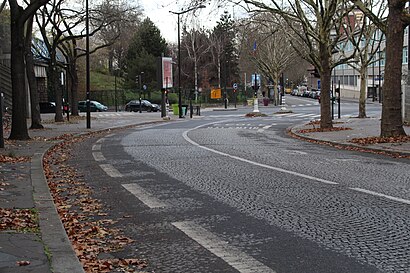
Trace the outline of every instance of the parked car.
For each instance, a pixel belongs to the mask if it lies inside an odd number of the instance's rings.
[[[90,101],[90,112],[100,112],[107,111],[108,109],[108,107],[102,104],[97,101]],[[87,110],[87,106],[86,101],[79,101],[78,104],[78,110],[81,112],[86,112]]]
[[[160,106],[157,104],[151,103],[150,101],[146,100],[141,100],[141,110],[144,111],[151,112],[155,112],[160,111]],[[138,112],[140,109],[140,104],[139,100],[130,100],[125,106],[125,111],[134,112]]]
[[[56,106],[55,102],[41,102],[39,103],[40,109],[40,113],[55,113],[56,111]]]

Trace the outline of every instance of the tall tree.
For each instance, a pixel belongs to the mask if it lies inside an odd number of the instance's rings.
[[[116,14],[120,20],[118,20],[108,25],[99,31],[96,37],[104,43],[110,45],[106,48],[108,53],[108,71],[113,75],[116,69],[123,69],[127,49],[131,41],[133,33],[135,33],[141,22],[142,13],[141,8],[138,4],[131,4],[126,0],[118,0],[114,1],[110,0],[104,0],[102,4],[97,8],[105,12],[101,14]]]
[[[313,65],[319,72],[321,80],[321,115],[320,126],[324,129],[333,127],[332,123],[330,107],[331,77],[331,71],[337,65],[346,61],[346,59],[335,61],[332,57],[337,45],[342,27],[343,20],[352,8],[341,0],[322,0],[312,1],[308,0],[294,1],[289,0],[285,1],[281,1],[271,0],[268,5],[266,1],[250,0],[244,0],[245,3],[251,5],[250,11],[263,11],[280,16],[292,31],[288,31],[289,37],[289,41],[297,52]]]
[[[205,62],[207,58],[210,48],[210,46],[206,31],[203,29],[193,29],[189,31],[184,29],[181,43],[182,49],[181,56],[187,56],[184,59],[182,71],[185,77],[189,79],[189,81],[193,82],[195,95],[195,100],[197,99],[200,75],[203,69],[207,66]],[[185,84],[184,86],[190,86]]]
[[[351,51],[349,44],[352,45],[356,50],[356,54],[354,60],[348,63],[351,68],[359,72],[360,78],[359,105],[359,118],[366,118],[366,108],[368,72],[369,66],[373,65],[380,60],[380,56],[376,56],[378,51],[379,53],[382,42],[384,39],[384,35],[378,35],[379,32],[375,24],[370,24],[368,19],[363,14],[360,10],[354,10],[346,20],[344,27],[343,35],[340,44],[339,42],[338,54],[345,55],[345,50]],[[382,17],[385,12],[386,8],[385,4],[371,1],[369,1],[367,5],[379,5],[378,10],[378,17]]]
[[[17,0],[9,0],[11,15],[11,45],[12,53],[11,51],[12,91],[12,101],[13,105],[11,133],[9,138],[15,140],[25,140],[29,139],[26,118],[26,99],[27,97],[25,85],[25,81],[21,80],[25,78],[25,65],[24,56],[25,50],[24,46],[25,34],[25,24],[28,19],[35,14],[38,9],[50,0],[37,0],[32,2],[25,8],[19,5]]]
[[[70,93],[67,100],[71,101],[72,115],[78,115],[78,110],[77,106],[78,100],[78,88],[77,59],[85,55],[84,50],[79,54],[79,49],[77,46],[77,42],[85,37],[84,23],[85,19],[83,10],[73,9],[70,7],[71,3],[65,0],[55,0],[41,10],[37,17],[37,22],[45,44],[47,48],[47,52],[42,56],[49,66],[49,71],[50,85],[56,98],[56,112],[55,121],[63,121],[61,107],[63,94],[58,78],[60,68],[66,69],[70,80],[67,84],[70,89]],[[115,3],[111,3],[111,9],[109,9],[103,4],[94,6],[89,13],[91,29],[89,34],[92,38],[98,33],[104,31],[112,25],[117,24],[128,11],[127,7],[122,7],[120,2],[117,7]],[[90,54],[94,53],[102,48],[110,46],[116,41],[120,34],[116,32],[106,39],[102,41],[98,39],[94,40],[93,46],[90,50]],[[61,63],[61,54],[65,57],[65,64]],[[60,55],[60,62],[57,61],[57,55]]]
[[[383,91],[382,120],[381,118],[381,137],[401,136],[406,134],[403,127],[402,110],[401,82],[402,66],[402,54],[404,38],[404,28],[410,25],[410,17],[409,10],[404,5],[409,1],[397,0],[388,0],[388,13],[387,20],[378,17],[376,13],[367,5],[367,1],[351,0],[380,30],[384,32],[386,36],[385,58],[385,67]]]
[[[166,54],[167,52],[167,44],[165,40],[161,35],[160,31],[150,19],[145,18],[134,35],[128,49],[125,65],[125,69],[127,73],[127,76],[125,84],[130,87],[137,87],[135,80],[142,71],[144,84],[148,85],[149,89],[156,87],[156,58]]]
[[[278,85],[282,74],[292,63],[298,54],[287,40],[286,30],[286,24],[283,24],[282,19],[269,13],[259,13],[253,20],[253,29],[250,30],[248,37],[252,38],[248,42],[248,48],[251,48],[252,42],[258,47],[254,49],[253,59],[262,75],[269,79],[273,80],[274,100],[274,104],[278,105],[280,100],[279,99]]]
[[[31,119],[31,124],[30,129],[40,129],[44,128],[41,123],[41,119],[39,103],[39,97],[38,90],[37,81],[34,69],[34,59],[32,49],[32,34],[33,22],[34,16],[31,16],[27,21],[25,43],[25,52],[26,70],[27,78],[29,86],[30,94]]]
[[[211,46],[211,52],[213,57],[213,61],[217,71],[218,71],[218,87],[229,85],[230,87],[235,82],[239,81],[238,56],[238,52],[236,43],[237,39],[235,22],[226,10],[221,16],[210,36]]]

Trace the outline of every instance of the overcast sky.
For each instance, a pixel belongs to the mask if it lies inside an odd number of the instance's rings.
[[[177,15],[171,13],[168,11],[173,11],[180,12],[184,7],[184,3],[188,3],[190,1],[178,0],[139,0],[140,3],[144,10],[144,14],[150,18],[160,30],[162,35],[166,40],[168,42],[176,42],[178,38],[177,27]],[[195,14],[198,22],[198,27],[213,28],[220,17],[220,15],[225,9],[218,9],[216,4],[211,4],[206,6],[207,8],[198,10]],[[194,15],[190,11],[187,15]],[[181,15],[181,28],[183,19]],[[232,8],[230,8],[229,12],[232,13]]]

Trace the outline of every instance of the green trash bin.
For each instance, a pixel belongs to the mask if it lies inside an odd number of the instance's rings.
[[[178,104],[173,104],[172,106],[173,114],[175,115],[179,115],[179,109]]]

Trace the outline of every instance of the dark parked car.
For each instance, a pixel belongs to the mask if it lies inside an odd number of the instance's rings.
[[[108,107],[102,104],[97,101],[90,101],[90,112],[98,112],[107,111],[108,109]],[[81,112],[86,112],[87,110],[87,108],[86,101],[79,101],[78,104],[78,110]]]
[[[155,112],[160,111],[160,106],[156,104],[152,103],[147,100],[141,100],[141,110],[143,111],[152,112],[150,111]],[[140,104],[139,100],[131,100],[133,101],[129,101],[125,106],[125,111],[134,112],[138,112],[140,109]]]
[[[41,102],[39,103],[40,109],[40,113],[55,113],[56,109],[56,105],[55,102]]]

